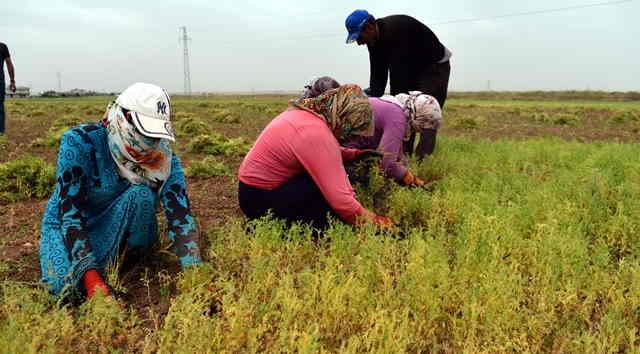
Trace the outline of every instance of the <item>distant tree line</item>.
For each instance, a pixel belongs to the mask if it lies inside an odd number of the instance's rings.
[[[78,89],[74,89],[67,91],[61,91],[49,90],[44,92],[39,96],[44,97],[76,97],[97,96],[104,96],[115,95],[116,93],[99,92],[90,90]]]

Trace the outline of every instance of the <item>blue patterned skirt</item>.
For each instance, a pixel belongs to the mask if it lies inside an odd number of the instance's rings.
[[[84,290],[81,286],[82,277],[86,271],[93,268],[104,274],[107,267],[115,261],[123,248],[149,251],[158,238],[157,220],[155,213],[158,200],[157,194],[145,185],[132,185],[120,194],[105,208],[96,215],[88,217],[86,224],[88,235],[88,240],[63,235],[61,222],[57,212],[59,200],[55,194],[49,202],[41,227],[40,260],[42,275],[41,281],[48,286],[52,294],[63,297],[72,296],[83,296]]]

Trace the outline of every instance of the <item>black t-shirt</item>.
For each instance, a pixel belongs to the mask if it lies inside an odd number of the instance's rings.
[[[0,83],[1,81],[4,87],[4,67],[5,59],[11,56],[10,55],[8,48],[5,44],[0,42]]]

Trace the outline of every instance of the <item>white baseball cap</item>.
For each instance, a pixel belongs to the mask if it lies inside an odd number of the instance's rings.
[[[144,83],[134,83],[123,91],[116,99],[116,103],[121,107],[130,111],[134,123],[139,132],[148,137],[168,139],[174,143],[175,137],[170,119],[171,115],[171,104],[169,96],[163,88],[152,84]]]

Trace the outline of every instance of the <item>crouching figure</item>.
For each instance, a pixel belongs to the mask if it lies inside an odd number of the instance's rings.
[[[151,84],[137,83],[129,87],[108,107],[102,122],[77,126],[65,132],[61,141],[56,172],[57,184],[44,213],[41,231],[40,254],[42,281],[54,295],[75,300],[93,296],[98,290],[109,296],[112,292],[104,280],[105,269],[114,262],[124,249],[138,255],[146,254],[158,240],[157,207],[161,202],[167,219],[169,239],[173,242],[172,250],[178,258],[183,269],[202,263],[198,245],[198,230],[190,208],[181,161],[172,151],[170,145],[175,139],[171,125],[171,105],[169,96],[164,89]]]

